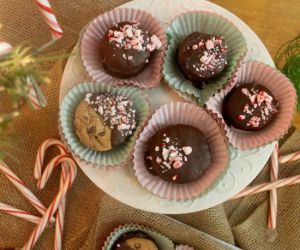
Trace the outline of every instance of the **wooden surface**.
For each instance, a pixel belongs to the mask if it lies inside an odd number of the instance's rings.
[[[300,0],[212,0],[210,1],[223,7],[232,12],[240,18],[252,28],[264,43],[274,60],[276,52],[283,43],[293,38],[300,33]]]

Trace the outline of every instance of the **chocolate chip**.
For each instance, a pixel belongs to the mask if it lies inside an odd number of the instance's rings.
[[[94,134],[96,131],[96,127],[92,126],[94,127],[88,127],[87,129],[87,133],[90,134]]]
[[[104,129],[103,132],[102,130],[99,134],[98,132],[98,136],[104,136],[106,134]]]
[[[134,245],[135,249],[140,249],[141,248],[141,244],[139,243],[135,243]]]

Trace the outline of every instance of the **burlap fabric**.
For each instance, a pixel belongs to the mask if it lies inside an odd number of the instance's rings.
[[[134,209],[122,204],[106,195],[89,181],[87,177],[79,170],[76,180],[67,198],[64,240],[64,249],[94,249],[100,245],[115,226],[128,222],[134,222],[147,225],[168,236],[176,242],[186,243],[202,249],[226,249],[223,243],[215,240],[212,236],[231,244],[235,244],[243,249],[299,249],[300,243],[298,219],[300,208],[300,189],[298,185],[279,190],[278,226],[276,231],[271,233],[266,230],[266,224],[268,209],[268,194],[266,193],[228,202],[205,211],[184,215],[167,216],[149,213]],[[52,137],[58,138],[57,124],[59,88],[64,62],[56,62],[48,66],[49,75],[52,81],[50,85],[44,85],[43,89],[49,101],[46,109],[36,112],[24,107],[22,116],[15,120],[8,128],[7,135],[17,134],[19,138],[18,146],[12,151],[14,158],[5,158],[6,162],[12,169],[47,206],[57,192],[59,176],[58,169],[53,175],[44,190],[38,190],[33,175],[33,168],[38,147],[46,139]],[[50,35],[33,2],[29,1],[12,0],[8,1],[0,0],[0,21],[4,26],[0,33],[0,37],[15,45],[28,41],[30,45],[37,47],[49,40]],[[65,36],[50,50],[55,51],[68,51],[77,41],[80,30],[85,25],[94,17],[102,12],[115,7],[126,1],[119,1],[75,0],[71,1],[51,0],[59,21],[65,32]],[[21,247],[26,241],[30,235],[34,225],[12,216],[0,214],[0,248],[13,247]],[[32,207],[4,176],[0,173],[0,201],[31,212],[38,215]],[[50,227],[44,232],[34,249],[53,249],[53,243],[54,227]],[[294,132],[287,142],[281,148],[282,153],[292,152],[300,149],[300,136],[299,132]],[[294,162],[281,166],[280,177],[296,174],[300,172],[297,166],[299,162]],[[267,165],[264,170],[253,183],[259,183],[269,179],[269,170]],[[0,97],[0,112],[7,108],[4,97]]]

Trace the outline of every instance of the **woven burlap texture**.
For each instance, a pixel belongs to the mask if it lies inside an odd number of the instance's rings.
[[[63,249],[94,249],[100,246],[113,228],[121,224],[133,222],[149,226],[171,238],[176,242],[189,244],[202,249],[225,249],[222,245],[211,238],[208,234],[232,244],[236,244],[243,249],[299,249],[300,241],[300,229],[297,218],[300,210],[299,185],[278,190],[279,201],[277,230],[271,233],[266,230],[266,222],[268,210],[268,193],[261,194],[229,202],[204,211],[183,215],[165,216],[141,211],[122,204],[103,193],[79,170],[78,175],[71,190],[68,194],[65,221],[65,229],[63,241]],[[47,138],[58,138],[57,124],[59,87],[64,66],[64,62],[57,62],[48,66],[49,75],[51,79],[51,84],[43,85],[43,89],[49,101],[49,105],[43,110],[34,112],[26,107],[23,108],[23,115],[15,120],[8,128],[7,135],[17,135],[19,139],[18,145],[13,152],[14,158],[5,158],[6,162],[11,168],[28,186],[44,204],[49,205],[58,189],[60,170],[54,172],[44,190],[37,190],[36,181],[33,177],[33,169],[37,150],[40,144]],[[32,46],[37,47],[48,41],[51,37],[47,27],[43,21],[33,1],[12,0],[8,1],[0,0],[0,23],[4,26],[0,32],[0,37],[14,45],[26,42]],[[124,0],[107,0],[103,1],[93,0],[75,0],[71,1],[53,0],[51,2],[65,35],[51,50],[57,52],[69,51],[77,41],[81,29],[94,17],[127,1]],[[0,213],[0,248],[15,247],[21,247],[26,241],[30,235],[35,225],[18,218]],[[32,207],[4,176],[0,173],[0,201],[31,212],[38,215]],[[50,227],[45,230],[34,249],[53,249],[54,226]],[[296,131],[287,142],[280,148],[282,153],[292,152],[300,149],[300,134]],[[299,173],[298,161],[281,166],[280,173],[281,177]],[[260,183],[269,179],[269,169],[268,165],[253,183]],[[0,97],[0,112],[6,109],[4,97]],[[48,158],[54,154],[52,150]]]

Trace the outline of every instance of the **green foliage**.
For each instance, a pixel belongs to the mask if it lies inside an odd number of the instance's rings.
[[[276,67],[282,71],[293,83],[296,89],[298,98],[297,110],[300,112],[300,34],[297,36],[292,40],[285,43],[278,51],[275,57],[275,61]]]
[[[69,57],[69,54],[63,54],[49,55],[41,54],[45,49],[54,44],[54,40],[37,49],[33,49],[29,47],[19,46],[15,48],[10,52],[0,57],[0,98],[5,95],[9,97],[9,105],[8,109],[11,110],[7,113],[2,113],[0,108],[0,159],[4,157],[4,154],[9,157],[9,149],[14,145],[15,138],[5,136],[4,132],[10,121],[11,121],[16,117],[20,115],[19,109],[22,104],[27,103],[31,105],[31,103],[28,97],[28,92],[30,88],[27,82],[30,82],[35,90],[38,98],[42,105],[46,105],[46,100],[42,92],[39,88],[39,83],[48,83],[49,80],[41,69],[41,65],[46,62],[60,60]]]

